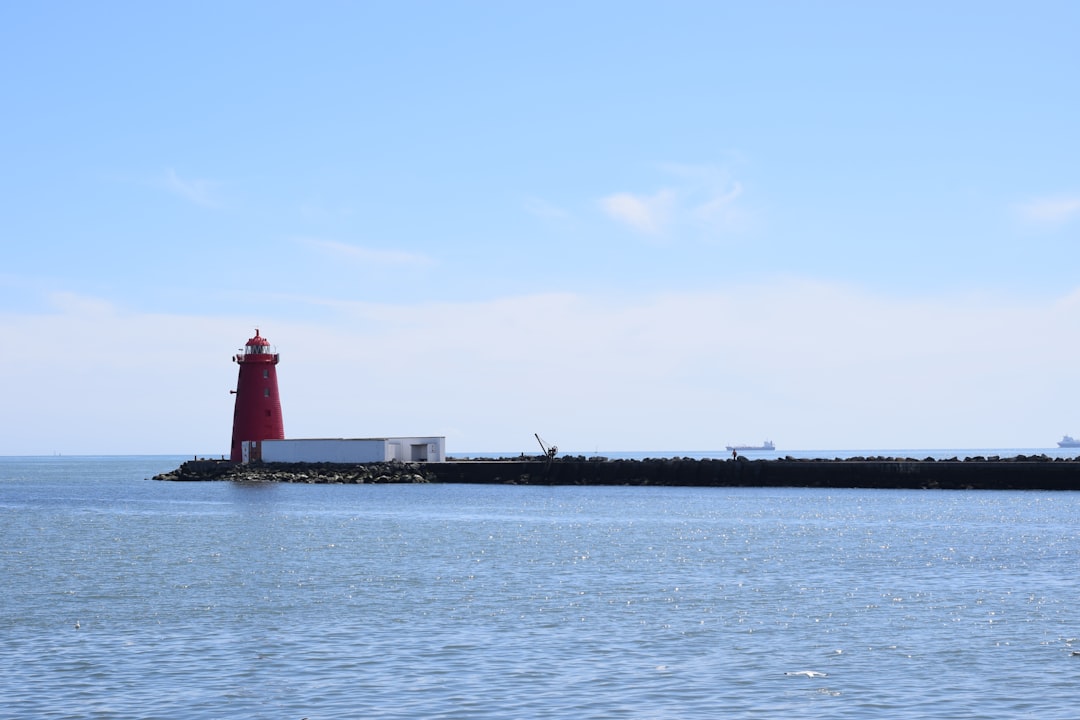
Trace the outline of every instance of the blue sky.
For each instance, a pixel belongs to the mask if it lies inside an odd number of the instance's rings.
[[[228,451],[235,369],[228,358],[257,328],[276,345],[287,436],[300,437],[440,434],[453,452],[534,450],[534,431],[568,451],[703,450],[772,437],[781,449],[1041,447],[1080,429],[1077,244],[1080,239],[1079,5],[1071,2],[995,3],[631,3],[64,3],[9,4],[0,11],[0,157],[0,317],[2,397],[0,454],[218,453]]]

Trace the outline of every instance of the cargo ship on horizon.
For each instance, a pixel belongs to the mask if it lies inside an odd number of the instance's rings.
[[[726,446],[726,450],[731,451],[775,451],[775,444],[770,440],[766,440],[762,445],[755,446],[749,445],[744,445]]]

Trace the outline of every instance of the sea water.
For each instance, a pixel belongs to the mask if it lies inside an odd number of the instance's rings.
[[[1080,494],[1043,492],[431,485],[291,485],[159,482],[148,478],[175,467],[185,458],[0,458],[0,717],[11,718],[775,718],[1075,718],[1080,676],[1080,529]]]

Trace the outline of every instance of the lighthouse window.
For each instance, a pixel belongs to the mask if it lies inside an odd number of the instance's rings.
[[[264,388],[264,397],[269,397],[270,393],[269,392],[269,388]]]
[[[268,369],[264,369],[263,371],[263,375],[264,379],[267,378],[268,378],[269,372],[268,374]]]

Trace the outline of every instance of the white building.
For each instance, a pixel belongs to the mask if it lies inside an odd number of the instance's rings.
[[[254,462],[359,463],[398,461],[403,462],[445,462],[445,437],[392,437],[347,439],[337,438],[246,441],[242,443],[242,463]]]

